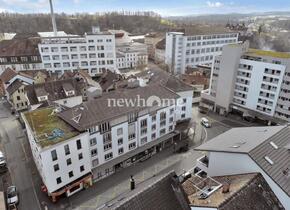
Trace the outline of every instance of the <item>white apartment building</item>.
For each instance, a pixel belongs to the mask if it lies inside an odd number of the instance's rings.
[[[176,122],[191,118],[191,105],[192,95],[188,96],[184,92],[182,97],[170,89],[159,84],[152,84],[144,87],[127,88],[113,91],[103,96],[66,110],[57,113],[58,110],[51,108],[37,110],[23,114],[25,123],[34,158],[40,174],[49,193],[54,199],[61,194],[65,193],[68,196],[86,186],[91,185],[91,179],[99,180],[142,159],[147,158],[173,143],[174,136],[179,138],[179,132],[175,131]],[[66,185],[68,190],[63,190],[63,184]],[[130,100],[129,105],[123,101]],[[158,102],[165,100],[165,104]],[[42,116],[49,115],[48,119]],[[69,147],[70,153],[66,154]],[[47,178],[49,172],[51,178]],[[178,103],[177,104],[177,100],[182,100]],[[42,121],[38,121],[41,117]],[[58,168],[55,172],[55,167]]]
[[[194,172],[199,175],[201,171],[211,177],[219,176],[254,173],[260,173],[264,178],[285,209],[290,209],[290,184],[289,180],[290,176],[289,170],[290,166],[290,159],[289,155],[290,147],[289,137],[290,133],[290,128],[287,126],[269,126],[265,127],[234,128],[220,135],[200,146],[195,149],[206,153],[206,155],[198,159]]]
[[[90,156],[88,152],[89,148],[88,137],[88,133],[79,133],[70,126],[59,119],[57,116],[58,109],[50,108],[39,109],[31,112],[28,112],[21,114],[26,126],[26,130],[32,152],[33,158],[43,182],[44,186],[42,190],[48,193],[54,203],[57,199],[57,197],[63,194],[69,196],[79,191],[84,188],[92,185],[92,181]]]
[[[148,57],[147,46],[144,44],[136,42],[133,41],[129,35],[129,33],[123,30],[109,30],[109,32],[115,35],[116,51],[116,65],[119,70],[122,69],[130,69],[147,66],[148,62]]]
[[[233,111],[238,112],[246,116],[258,117],[265,120],[274,121],[278,122],[282,120],[290,121],[290,105],[287,98],[290,91],[289,73],[290,69],[290,54],[259,50],[249,49],[247,41],[243,44],[229,45],[224,47],[222,55],[216,57],[212,69],[210,85],[210,89],[202,94],[202,106],[206,106],[211,109],[221,114]]]
[[[100,74],[107,69],[114,72],[116,69],[116,67],[115,36],[108,32],[93,31],[95,33],[86,34],[83,36],[75,36],[53,37],[45,37],[41,38],[41,42],[38,46],[41,57],[43,63],[43,67],[49,71],[56,72],[61,74],[65,71],[71,71],[75,70],[80,69],[86,70],[91,76],[95,76]]]
[[[238,33],[224,30],[206,29],[209,31],[205,31],[201,30],[197,30],[192,33],[174,32],[170,32],[166,33],[165,59],[165,62],[168,66],[172,73],[177,74],[184,74],[187,67],[194,67],[200,64],[206,64],[211,65],[214,59],[214,57],[221,54],[223,46],[229,44],[238,42]]]

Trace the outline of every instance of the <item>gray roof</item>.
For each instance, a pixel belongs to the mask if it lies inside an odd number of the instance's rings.
[[[175,92],[179,92],[193,90],[191,86],[189,85],[188,85],[176,77],[163,70],[154,68],[156,69],[151,69],[147,71],[143,71],[135,75],[137,77],[141,77],[139,78],[146,77],[150,77],[150,83],[160,83],[162,84],[171,90]]]
[[[81,131],[85,130],[102,122],[105,122],[114,118],[125,115],[129,113],[136,112],[146,109],[150,108],[141,104],[142,103],[140,100],[140,106],[136,105],[135,101],[138,100],[138,96],[146,102],[149,97],[157,96],[161,99],[175,99],[179,97],[179,96],[165,87],[158,84],[154,84],[143,87],[138,87],[130,89],[119,89],[103,94],[102,97],[86,102],[80,105],[65,111],[59,114],[60,117],[78,130]],[[111,101],[116,101],[117,99],[128,100],[134,101],[132,103],[122,103],[123,105],[119,105]],[[74,116],[81,116],[78,123],[73,120]]]
[[[13,83],[8,86],[6,90],[9,94],[10,95],[12,94],[20,88],[23,84],[20,80],[16,79]]]
[[[155,176],[141,183],[137,184],[135,190],[131,191],[127,191],[98,209],[99,210],[147,210],[151,209],[166,210],[188,210],[190,209],[187,203],[187,201],[179,183],[176,178],[175,172],[170,172],[165,174]]]
[[[281,187],[288,196],[290,196],[290,184],[289,177],[282,173],[289,173],[290,167],[290,151],[287,147],[290,142],[289,135],[290,137],[290,127],[280,126],[271,126],[267,127],[259,127],[237,128],[232,129],[225,133],[196,148],[196,150],[210,151],[219,152],[242,153],[248,154],[260,167],[268,176],[272,178],[274,182]],[[266,155],[274,163],[272,164],[265,159]],[[234,144],[240,147],[233,147]],[[279,148],[275,148],[276,145]]]
[[[290,127],[286,127],[281,130],[266,140],[249,152],[250,157],[279,185],[288,195],[290,198],[290,178],[283,174],[283,170],[284,171],[288,169],[290,174],[290,150],[285,147],[290,143]],[[272,165],[266,161],[265,156],[267,156],[275,163]],[[269,143],[272,142],[279,147],[276,149]]]
[[[226,132],[216,137],[196,148],[194,150],[209,151],[222,152],[245,153],[249,153],[253,149],[278,132],[284,128],[284,126],[268,126],[266,127],[249,127],[233,128]]]

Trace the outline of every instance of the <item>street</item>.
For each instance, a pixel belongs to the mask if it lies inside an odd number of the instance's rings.
[[[173,153],[172,148],[166,149],[147,160],[136,164],[120,171],[94,184],[93,187],[78,193],[68,198],[62,198],[55,204],[51,203],[46,195],[40,191],[41,180],[33,162],[31,155],[28,141],[17,119],[13,117],[3,103],[0,103],[0,126],[1,144],[6,157],[12,184],[18,187],[20,199],[19,210],[34,210],[43,209],[47,205],[49,210],[53,209],[57,210],[62,209],[89,210],[93,209],[104,204],[125,191],[129,190],[129,181],[130,175],[133,175],[137,184],[157,174],[175,170],[178,175],[194,167],[196,159],[202,155],[201,152],[194,151],[193,148],[204,142],[209,140],[233,127],[244,126],[249,124],[246,122],[242,122],[238,119],[221,117],[214,114],[205,115],[198,112],[198,109],[195,105],[192,110],[192,118],[196,123],[196,132],[193,138],[190,139],[191,143],[191,148],[186,153]],[[200,119],[205,116],[210,120],[212,127],[205,129],[200,123]]]

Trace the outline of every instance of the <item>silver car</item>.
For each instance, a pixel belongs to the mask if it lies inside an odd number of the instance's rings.
[[[18,192],[16,186],[11,186],[7,188],[7,202],[8,206],[18,205],[17,204],[19,203]]]

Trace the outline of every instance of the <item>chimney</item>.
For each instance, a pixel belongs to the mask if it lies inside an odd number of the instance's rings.
[[[229,193],[230,189],[230,182],[227,182],[223,184],[222,189],[222,193]]]
[[[135,189],[135,181],[132,175],[131,174],[130,183],[130,189],[133,190]]]
[[[54,13],[53,8],[52,0],[49,0],[50,4],[51,16],[52,20],[52,24],[53,28],[54,36],[57,36],[57,28],[56,24],[55,17]]]

